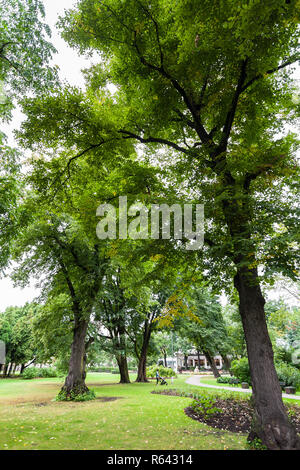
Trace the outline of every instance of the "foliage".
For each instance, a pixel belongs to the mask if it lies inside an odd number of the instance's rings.
[[[230,353],[230,348],[226,326],[222,314],[221,306],[216,296],[207,288],[196,284],[186,289],[186,299],[194,313],[197,321],[193,319],[179,320],[177,322],[178,333],[185,338],[198,350],[213,357],[215,353]]]
[[[57,81],[57,72],[56,68],[51,68],[48,64],[55,50],[48,40],[51,35],[50,29],[43,21],[45,16],[44,7],[41,1],[37,0],[0,0],[0,7],[1,14],[0,23],[0,96],[1,92],[2,84],[5,84],[5,89],[6,99],[0,102],[0,114],[9,112],[11,108],[10,98],[18,94],[23,98],[25,93],[30,90],[41,91],[49,90]]]
[[[24,370],[22,374],[22,378],[25,379],[44,378],[48,378],[57,377],[57,373],[56,369],[47,367],[43,368],[33,367],[29,367]]]
[[[291,386],[295,387],[296,390],[300,388],[300,373],[299,369],[296,368],[289,364],[282,362],[283,363],[279,363],[275,364],[276,368],[276,370],[279,381],[283,382],[286,386]]]
[[[81,402],[93,400],[96,398],[96,393],[91,389],[84,393],[75,393],[71,392],[71,393],[67,395],[65,391],[61,390],[57,396],[55,401],[70,401]]]
[[[238,378],[240,382],[247,382],[250,386],[251,384],[251,379],[249,366],[248,359],[244,357],[240,359],[232,361],[231,367],[231,371],[234,375],[234,376]]]
[[[240,382],[240,380],[235,377],[222,377],[222,376],[217,378],[217,383],[226,384],[235,384]]]
[[[259,438],[254,438],[253,440],[249,441],[247,441],[246,449],[251,450],[267,450],[267,448],[262,442]]]
[[[160,376],[163,377],[173,377],[175,378],[177,376],[175,371],[173,369],[164,367],[165,366],[161,366],[153,365],[155,366],[147,367],[146,373],[147,377],[152,378],[156,377],[156,371],[158,370]]]
[[[17,364],[24,364],[36,358],[38,354],[38,349],[33,332],[33,320],[40,310],[40,306],[35,303],[28,303],[21,307],[8,307],[0,316],[0,339],[6,343],[6,362],[9,362]]]
[[[222,411],[221,409],[216,407],[215,404],[216,400],[214,398],[204,395],[200,396],[198,396],[198,398],[193,401],[191,405],[192,409],[197,413],[205,417],[213,416],[214,415],[221,412]]]

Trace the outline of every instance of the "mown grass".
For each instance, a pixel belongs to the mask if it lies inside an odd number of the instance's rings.
[[[184,408],[192,402],[190,398],[175,397],[151,394],[154,389],[163,387],[152,382],[148,384],[140,384],[134,383],[123,385],[118,384],[118,375],[89,373],[86,382],[96,393],[98,399],[94,401],[77,403],[53,401],[62,384],[62,379],[36,379],[32,380],[12,379],[0,380],[0,449],[33,449],[37,450],[76,449],[157,450],[204,450],[245,449],[246,436],[214,429],[188,418],[184,413]],[[185,384],[186,377],[178,377],[171,385],[170,381],[168,387],[193,392],[201,392],[199,387]],[[114,401],[100,401],[101,397],[119,397]]]

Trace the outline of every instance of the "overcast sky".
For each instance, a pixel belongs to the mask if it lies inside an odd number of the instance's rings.
[[[86,59],[77,55],[76,51],[70,48],[60,36],[58,31],[55,26],[59,16],[63,14],[64,10],[70,8],[76,4],[78,0],[43,0],[46,12],[46,23],[48,23],[52,31],[52,36],[51,40],[58,52],[54,57],[53,62],[59,66],[61,79],[65,80],[72,85],[80,86],[82,87],[84,83],[83,78],[80,69],[88,67],[91,63],[91,59]],[[0,312],[9,306],[20,306],[31,301],[39,294],[39,290],[34,287],[34,280],[30,286],[24,289],[14,288],[12,283],[8,277],[0,281]],[[9,136],[9,145],[15,145],[12,131],[20,126],[22,119],[22,114],[16,109],[12,123],[4,128],[4,132]],[[283,288],[270,294],[270,298],[278,298],[279,295],[283,295],[289,303],[296,304],[296,298],[289,295]],[[300,75],[297,72],[297,79]]]

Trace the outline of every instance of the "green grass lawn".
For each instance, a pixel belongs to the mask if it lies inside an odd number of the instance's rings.
[[[0,379],[0,449],[31,449],[48,450],[61,449],[154,450],[204,450],[245,449],[246,436],[215,429],[190,419],[184,413],[184,408],[190,404],[191,398],[176,397],[151,394],[152,390],[163,387],[152,382],[148,384],[118,384],[118,375],[90,373],[87,378],[87,385],[96,392],[98,400],[78,403],[53,401],[62,384],[62,379],[36,379],[32,380],[12,379]],[[172,385],[169,381],[168,388],[172,388],[200,392],[200,387],[185,385],[186,377],[177,377]],[[119,397],[114,401],[100,401],[100,397]]]

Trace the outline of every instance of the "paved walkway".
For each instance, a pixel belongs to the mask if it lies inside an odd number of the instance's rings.
[[[210,384],[201,383],[201,378],[205,378],[209,377],[207,375],[205,376],[196,375],[188,378],[186,381],[187,384],[198,386],[206,388],[210,388],[222,390],[226,390],[239,392],[246,393],[252,393],[252,389],[244,389],[236,387],[226,386],[208,385]],[[299,395],[295,395],[283,393],[282,397],[296,400],[300,400],[300,396]]]

